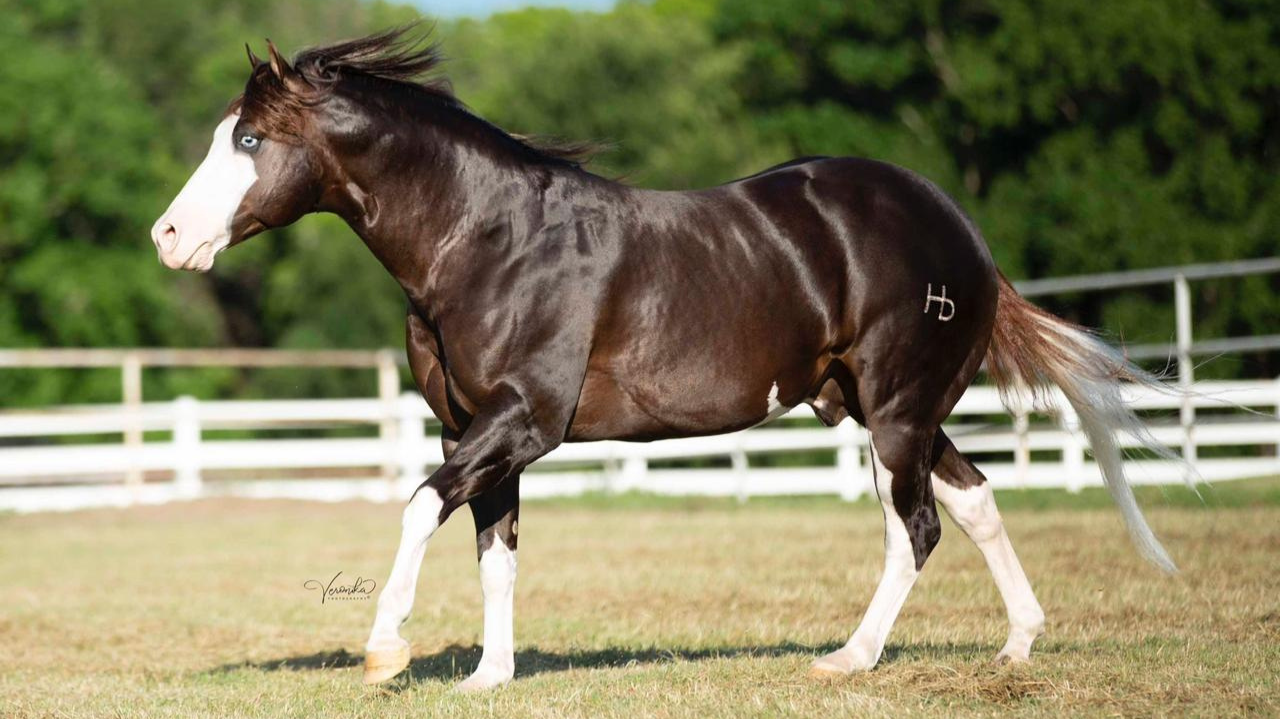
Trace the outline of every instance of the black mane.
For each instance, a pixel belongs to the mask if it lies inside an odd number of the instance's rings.
[[[365,37],[301,51],[293,60],[294,68],[316,88],[329,87],[344,75],[356,74],[392,82],[409,91],[426,93],[445,105],[469,114],[542,159],[578,166],[589,161],[600,149],[595,143],[565,141],[511,134],[474,115],[455,94],[448,79],[438,74],[439,66],[445,61],[438,42],[430,41],[430,29],[423,31],[420,23],[412,23]]]
[[[293,62],[295,69],[311,82],[321,85],[333,82],[343,73],[356,73],[409,85],[454,103],[459,103],[448,80],[433,74],[445,60],[437,42],[428,42],[429,32],[420,32],[417,23],[390,29],[373,35],[327,46],[307,49],[297,54]]]

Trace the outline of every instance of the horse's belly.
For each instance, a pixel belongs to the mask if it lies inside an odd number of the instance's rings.
[[[809,381],[808,372],[792,377],[778,377],[744,368],[731,376],[716,377],[714,373],[682,372],[619,377],[605,371],[588,371],[568,438],[572,442],[604,439],[651,440],[725,433],[749,427],[776,416],[803,400]]]
[[[670,262],[658,271],[640,262],[621,276],[649,280],[622,281],[610,291],[611,309],[597,330],[569,439],[656,439],[724,433],[758,424],[784,406],[798,405],[810,394],[837,329],[828,325],[842,314],[831,309],[832,297],[807,295],[804,288],[823,283],[805,274],[803,280],[775,270],[780,266],[791,267],[762,249],[754,261],[727,249],[715,261]]]

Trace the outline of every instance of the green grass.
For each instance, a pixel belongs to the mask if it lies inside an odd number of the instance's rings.
[[[1280,583],[1275,570],[1280,537],[1280,479],[1218,484],[1202,501],[1182,489],[1141,491],[1152,523],[1184,570],[1166,578],[1138,560],[1103,492],[1006,492],[999,497],[1011,534],[1048,616],[1048,630],[1027,666],[997,667],[990,663],[1006,634],[1003,610],[979,553],[950,525],[900,618],[878,669],[830,683],[806,677],[809,660],[848,638],[873,590],[882,558],[882,523],[875,505],[822,498],[751,500],[665,499],[639,495],[528,502],[522,515],[517,612],[517,679],[511,686],[478,697],[449,692],[478,660],[482,618],[470,519],[463,512],[442,529],[428,552],[414,614],[402,632],[415,646],[409,674],[383,689],[360,685],[361,647],[373,616],[373,601],[321,602],[302,583],[341,572],[383,580],[398,538],[398,506],[214,500],[158,507],[0,518],[0,716],[416,716],[588,717],[909,716],[1275,715],[1280,712]]]

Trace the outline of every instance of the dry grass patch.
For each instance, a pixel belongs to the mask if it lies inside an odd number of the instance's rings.
[[[517,681],[500,691],[473,698],[448,691],[478,661],[481,612],[470,520],[462,515],[446,525],[428,553],[415,611],[404,632],[415,646],[408,675],[382,689],[360,685],[361,646],[373,616],[373,601],[321,602],[302,582],[338,572],[383,580],[397,542],[399,508],[391,505],[220,501],[120,510],[0,518],[0,716],[323,716],[716,717],[849,715],[1064,716],[1232,716],[1280,714],[1280,582],[1276,575],[1280,514],[1271,482],[1219,487],[1213,507],[1187,506],[1177,497],[1146,497],[1153,523],[1185,571],[1166,579],[1136,558],[1113,511],[1091,494],[1001,497],[1010,531],[1048,615],[1048,632],[1027,666],[996,667],[990,661],[1004,640],[1003,610],[981,557],[951,525],[900,617],[879,669],[835,682],[808,679],[807,663],[847,638],[871,595],[882,558],[881,519],[872,505],[819,500],[728,502],[631,497],[528,504],[522,518],[517,610]]]

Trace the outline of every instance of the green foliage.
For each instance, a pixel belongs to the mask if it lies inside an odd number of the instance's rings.
[[[245,40],[261,46],[269,34],[287,48],[328,41],[407,21],[416,15],[402,7],[345,0],[291,0],[263,4],[206,0],[175,4],[150,0],[72,0],[42,4],[0,0],[0,9],[10,21],[0,28],[0,321],[0,346],[382,346],[402,340],[403,295],[342,223],[314,217],[228,254],[215,276],[199,277],[168,271],[158,264],[148,238],[149,228],[206,151],[212,126],[246,79]],[[118,379],[100,373],[30,373],[0,372],[0,394],[7,404],[118,399]],[[148,381],[148,397],[182,391],[206,395],[253,392],[263,380],[241,373],[208,370]],[[286,386],[284,392],[342,392],[368,379],[335,374],[331,379]]]
[[[838,0],[626,1],[607,14],[533,9],[440,25],[436,34],[453,60],[446,68],[459,94],[478,113],[515,132],[612,142],[593,169],[641,185],[668,188],[712,185],[800,154],[852,154],[886,159],[920,171],[957,196],[984,229],[1000,264],[1012,277],[1057,275],[1277,254],[1280,221],[1280,5],[1242,0],[1020,1],[853,3]],[[246,80],[243,44],[271,37],[288,51],[387,27],[417,17],[410,6],[359,0],[0,0],[0,295],[0,346],[186,346],[379,347],[403,341],[403,295],[353,234],[334,218],[309,218],[227,252],[209,277],[165,271],[156,261],[146,232],[205,152],[217,116]],[[1197,285],[1196,328],[1200,337],[1277,332],[1280,298],[1275,277]],[[1050,308],[1138,341],[1166,341],[1173,330],[1167,289],[1112,297],[1060,298]],[[148,378],[147,393],[344,393],[367,383],[367,377],[249,374],[221,371]],[[110,373],[7,373],[0,373],[4,404],[113,397],[118,390]],[[1202,374],[1280,373],[1275,354],[1212,363]]]
[[[444,48],[455,59],[448,69],[458,92],[479,114],[515,132],[593,139],[612,143],[613,149],[600,157],[595,169],[606,174],[622,174],[632,183],[667,188],[710,186],[759,169],[768,156],[758,151],[746,125],[739,98],[732,88],[742,62],[737,49],[716,47],[706,26],[671,8],[658,13],[642,4],[625,4],[608,14],[573,13],[565,10],[532,9],[499,15],[483,22],[463,21],[448,31]]]

